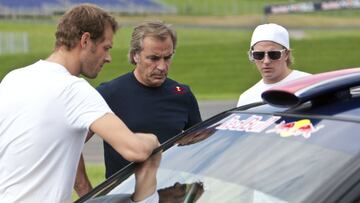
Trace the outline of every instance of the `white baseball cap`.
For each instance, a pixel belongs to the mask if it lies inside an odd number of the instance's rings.
[[[290,49],[289,36],[289,34],[287,30],[283,27],[277,24],[271,23],[267,24],[258,25],[255,29],[252,35],[250,47],[251,48],[257,43],[261,41],[271,41],[281,45],[287,48],[288,49]]]

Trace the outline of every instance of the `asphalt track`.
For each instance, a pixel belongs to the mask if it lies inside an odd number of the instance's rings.
[[[216,101],[199,101],[199,104],[200,112],[202,116],[203,120],[204,120],[225,110],[235,107],[237,101],[233,100],[218,100]],[[83,153],[84,154],[85,162],[88,163],[103,163],[103,149],[101,137],[100,139],[99,136],[93,136],[85,145]]]

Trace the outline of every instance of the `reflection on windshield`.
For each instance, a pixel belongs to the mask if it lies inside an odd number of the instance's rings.
[[[189,183],[184,183],[176,182],[171,186],[163,187],[157,190],[159,197],[159,203],[195,203],[203,195],[204,191],[204,187],[203,182],[199,181]],[[96,198],[86,202],[93,203],[110,203],[129,202],[129,199],[132,192],[131,189],[133,184],[128,179],[127,183],[120,185],[116,188],[111,191],[108,195]],[[134,181],[134,175],[129,179]]]
[[[179,145],[176,146],[184,146],[194,144],[198,142],[202,141],[208,138],[214,134],[217,131],[216,128],[217,127],[223,123],[225,121],[234,116],[235,116],[235,114],[231,114],[231,115],[220,120],[205,128],[200,128],[194,132],[192,132],[188,134],[184,134],[184,136],[175,142]]]
[[[158,190],[160,200],[159,203],[192,203],[197,201],[203,193],[204,191],[203,183],[201,182],[196,182],[188,184],[181,184],[177,182],[172,186],[161,189]]]
[[[178,142],[178,146],[184,146],[193,144],[201,141],[209,137],[213,134],[214,134],[216,130],[215,131],[215,126],[213,127],[211,127],[203,129],[198,130],[194,132],[183,137],[176,142],[177,144]]]

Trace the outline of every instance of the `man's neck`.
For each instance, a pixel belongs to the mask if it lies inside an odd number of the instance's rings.
[[[75,59],[77,58],[75,50],[70,50],[72,51],[66,50],[66,48],[65,47],[61,47],[57,49],[45,60],[47,61],[57,63],[63,66],[68,70],[71,75],[78,76],[80,75],[79,64],[79,62]]]

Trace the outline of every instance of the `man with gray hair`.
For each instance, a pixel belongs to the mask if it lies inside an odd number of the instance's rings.
[[[254,62],[261,75],[262,79],[250,88],[241,94],[238,101],[237,107],[248,104],[262,101],[261,94],[266,90],[276,85],[311,74],[300,71],[291,69],[290,66],[292,65],[293,59],[290,47],[289,34],[285,28],[279,25],[272,23],[268,24],[263,24],[256,27],[252,35],[249,52],[248,52],[250,61]]]
[[[181,84],[167,77],[175,51],[177,42],[177,36],[174,30],[168,25],[160,21],[145,21],[135,27],[132,34],[128,56],[129,62],[135,66],[135,70],[110,81],[100,85],[97,89],[103,97],[115,114],[119,116],[130,129],[135,132],[146,132],[156,134],[161,144],[184,130],[201,121],[201,118],[197,101],[190,89],[187,85]],[[104,153],[107,178],[128,164],[129,162],[122,158],[106,140],[104,143]],[[78,172],[79,185],[90,186],[89,182],[84,184],[85,170]]]

